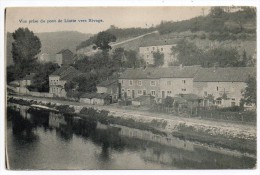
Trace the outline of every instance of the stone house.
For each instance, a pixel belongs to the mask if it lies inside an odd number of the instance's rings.
[[[194,85],[194,93],[204,98],[203,106],[209,106],[209,101],[207,97],[212,96],[214,100],[213,104],[222,107],[239,106],[240,102],[243,97],[242,92],[247,86],[245,82],[250,75],[256,75],[256,67],[238,67],[218,68],[214,67],[212,68],[206,68],[200,69],[194,78],[193,87]]]
[[[196,73],[201,67],[199,66],[184,66],[186,67],[178,66],[170,67],[153,68],[139,69],[128,69],[120,76],[119,81],[121,88],[121,94],[126,93],[126,96],[133,99],[142,95],[150,95],[156,97],[156,101],[166,98],[168,96],[174,96],[178,94],[185,94],[192,93],[193,89],[193,78]]]
[[[49,93],[51,93],[55,95],[53,96],[62,97],[66,97],[65,85],[67,81],[71,80],[75,77],[81,73],[74,68],[75,67],[69,66],[63,66],[54,72],[50,75],[49,76]]]
[[[159,51],[159,52],[164,54],[164,63],[163,67],[165,67],[169,66],[170,63],[172,63],[177,60],[177,59],[176,55],[172,54],[172,47],[176,47],[176,41],[174,40],[158,40],[155,42],[154,40],[152,44],[150,43],[146,43],[142,44],[140,48],[139,47],[139,52],[141,56],[145,61],[147,65],[151,64],[155,64],[154,63],[153,53]]]
[[[61,52],[56,53],[56,61],[59,66],[68,66],[72,64],[73,62],[73,52],[72,52],[68,49],[64,49],[60,51]]]
[[[119,78],[120,89],[119,92],[120,92],[122,97],[127,96],[125,97],[133,99],[135,98],[144,95],[150,95],[155,96],[155,97],[159,95],[159,90],[160,82],[158,77],[154,74],[155,69],[153,68],[147,68],[145,69],[142,68],[138,69],[128,69],[124,72],[123,72]]]

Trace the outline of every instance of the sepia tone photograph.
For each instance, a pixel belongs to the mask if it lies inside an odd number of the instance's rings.
[[[5,9],[5,48],[6,86],[5,147],[6,169],[11,170],[217,170],[244,169],[255,170],[257,161],[256,84],[257,43],[256,7],[250,6],[184,6],[132,7],[9,7]]]

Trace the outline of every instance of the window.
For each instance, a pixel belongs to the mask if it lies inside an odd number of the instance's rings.
[[[121,92],[124,93],[124,89],[122,87]]]
[[[129,86],[132,86],[133,84],[133,80],[129,80]]]
[[[182,80],[182,83],[185,84],[186,82],[186,80]]]
[[[219,88],[219,87],[217,86],[216,88],[218,92]]]
[[[127,96],[130,96],[131,94],[131,90],[127,90]]]
[[[205,92],[204,90],[204,96],[207,96],[208,95],[206,90]]]
[[[163,51],[163,48],[161,48],[161,51]]]
[[[183,88],[182,91],[186,91],[186,88]]]
[[[121,84],[124,85],[124,81],[122,79]]]
[[[142,86],[142,81],[140,80],[138,80],[138,86]]]
[[[150,82],[151,87],[152,86],[156,86],[156,82],[153,80],[151,81]]]
[[[170,86],[171,85],[171,81],[167,81],[167,85]]]
[[[172,92],[171,91],[167,91],[167,95],[171,95]]]
[[[235,98],[232,98],[232,101],[235,101]]]
[[[155,96],[155,91],[151,91],[151,95],[154,96]]]
[[[146,95],[146,90],[143,90],[143,95]]]
[[[138,90],[138,95],[142,95],[142,90]]]

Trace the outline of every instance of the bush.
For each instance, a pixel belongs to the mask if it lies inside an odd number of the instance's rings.
[[[64,113],[74,113],[75,111],[74,107],[70,107],[69,105],[59,105],[61,106],[56,106],[56,108],[59,112]]]

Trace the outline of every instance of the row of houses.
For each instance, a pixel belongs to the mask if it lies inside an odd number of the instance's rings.
[[[203,100],[203,106],[215,105],[225,107],[240,105],[240,101],[243,97],[242,92],[247,86],[245,82],[249,76],[256,75],[255,67],[235,67],[219,68],[215,67],[209,68],[203,68],[199,66],[177,66],[173,67],[150,68],[142,69],[128,69],[124,72],[122,74],[119,79],[120,87],[120,93],[125,95],[128,99],[134,99],[143,96],[149,95],[154,97],[160,102],[168,96],[173,97],[181,95],[196,95]]]

